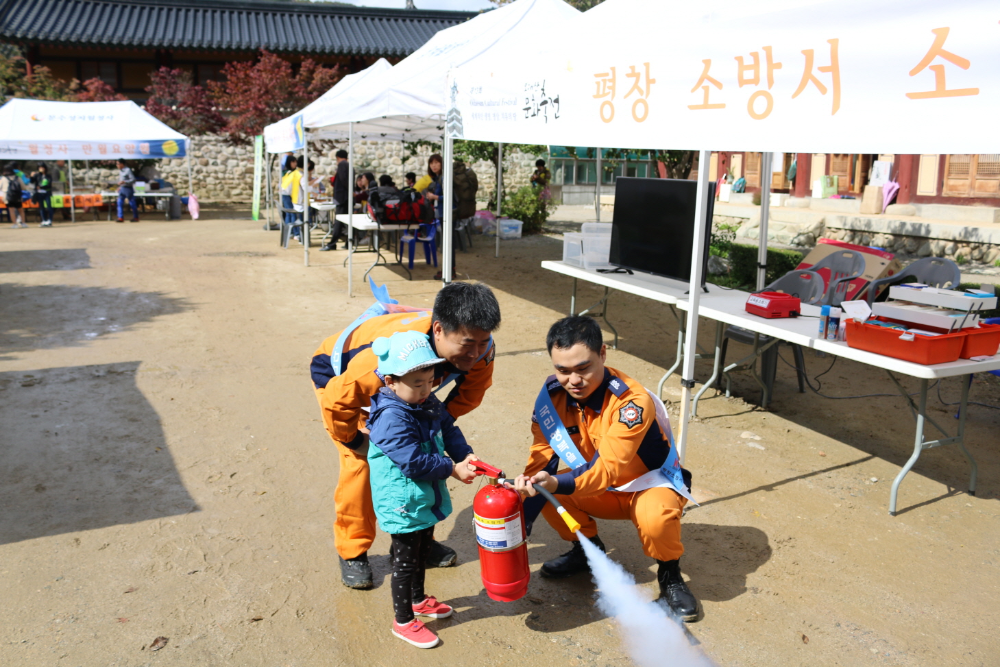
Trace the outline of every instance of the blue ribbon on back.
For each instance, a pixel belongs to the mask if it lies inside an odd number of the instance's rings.
[[[335,377],[341,375],[342,371],[343,349],[347,339],[365,320],[390,313],[386,306],[399,303],[390,297],[386,286],[376,287],[373,280],[369,278],[370,287],[373,295],[376,299],[376,303],[372,304],[368,309],[345,329],[338,338],[331,353],[331,363]]]

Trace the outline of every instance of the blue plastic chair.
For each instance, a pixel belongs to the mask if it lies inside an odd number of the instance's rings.
[[[436,225],[432,224],[419,224],[415,232],[409,229],[400,239],[400,255],[402,255],[404,244],[408,245],[408,268],[412,271],[414,263],[415,246],[417,242],[423,244],[426,262],[429,264],[433,263],[434,268],[438,268],[436,239],[437,233]]]

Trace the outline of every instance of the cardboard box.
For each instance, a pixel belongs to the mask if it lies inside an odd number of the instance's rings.
[[[881,214],[883,211],[883,190],[882,186],[878,186],[866,185],[864,191],[863,198],[860,207],[860,214]]]
[[[855,245],[835,240],[823,238],[819,240],[816,246],[809,253],[798,266],[797,269],[808,269],[829,255],[840,250],[848,249],[862,253],[865,259],[865,268],[861,277],[852,281],[844,300],[850,300],[866,298],[866,288],[869,283],[878,279],[894,275],[902,269],[902,265],[893,253],[862,246]],[[822,269],[817,272],[823,276],[826,287],[829,287],[830,272],[826,269]]]

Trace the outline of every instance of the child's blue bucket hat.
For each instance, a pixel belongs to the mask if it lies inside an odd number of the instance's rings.
[[[439,358],[431,346],[427,335],[417,331],[404,331],[395,333],[390,338],[382,337],[378,338],[373,342],[372,351],[378,358],[378,372],[384,376],[389,375],[397,377],[444,362],[444,358]]]

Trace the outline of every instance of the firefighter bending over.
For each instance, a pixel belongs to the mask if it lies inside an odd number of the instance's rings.
[[[674,452],[669,423],[663,406],[637,381],[605,365],[606,351],[600,327],[591,317],[573,316],[557,321],[547,333],[547,347],[556,372],[546,382],[536,402],[532,421],[533,443],[525,472],[514,481],[516,490],[534,498],[526,500],[525,511],[529,529],[539,510],[564,540],[573,542],[573,549],[541,566],[542,577],[559,578],[590,570],[580,542],[550,504],[544,502],[532,485],[538,485],[557,495],[565,508],[582,527],[581,532],[604,551],[594,519],[629,520],[635,525],[645,554],[657,560],[661,604],[688,623],[697,620],[700,606],[681,576],[679,560],[683,552],[680,522],[682,510],[690,496],[690,473],[682,468]],[[567,466],[557,472],[560,457]]]

